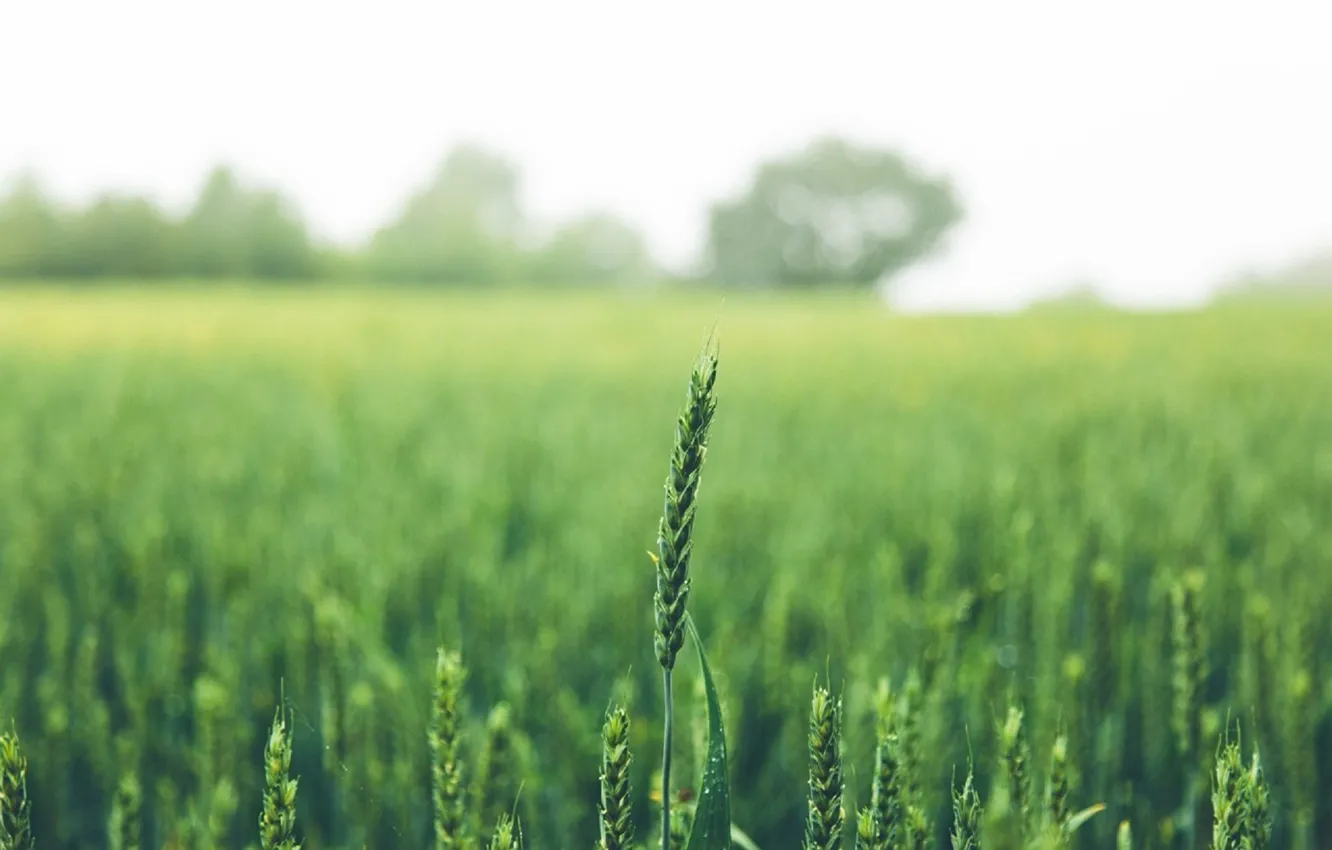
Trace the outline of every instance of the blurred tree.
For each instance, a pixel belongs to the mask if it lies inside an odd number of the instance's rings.
[[[927,255],[962,217],[961,207],[948,180],[925,176],[895,152],[863,148],[837,138],[821,138],[801,153],[761,164],[746,194],[740,198],[715,204],[709,214],[708,257],[715,278],[728,285],[804,287],[830,285],[872,286]]]
[[[254,192],[250,197],[246,233],[251,276],[267,279],[286,279],[318,276],[316,255],[303,222],[287,205],[283,198],[274,192]]]
[[[218,166],[209,174],[194,205],[181,224],[185,255],[185,265],[190,272],[204,277],[243,276],[248,269],[245,241],[246,198],[232,170],[225,166]]]
[[[1332,297],[1332,249],[1325,249],[1284,265],[1264,270],[1253,269],[1240,272],[1218,284],[1212,300],[1217,304],[1235,301],[1290,300],[1320,300]]]
[[[623,285],[646,283],[654,272],[654,264],[642,233],[622,219],[607,213],[593,213],[564,224],[532,259],[530,275],[535,279],[560,284],[583,285]]]
[[[59,273],[58,268],[62,258],[67,226],[60,212],[46,195],[35,176],[25,172],[17,178],[10,193],[0,201],[0,277],[43,277]]]
[[[211,172],[194,206],[182,223],[183,263],[185,272],[204,277],[252,277],[270,279],[308,277],[316,275],[317,263],[304,224],[279,195],[271,191],[249,190],[241,186],[231,169],[220,165]]]
[[[70,223],[65,268],[70,276],[157,277],[179,272],[180,262],[177,247],[178,237],[175,226],[148,199],[109,194],[102,197]]]
[[[449,152],[425,188],[409,198],[397,220],[376,232],[368,249],[367,267],[370,274],[382,280],[466,284],[492,284],[512,275],[519,253],[518,242],[522,235],[524,220],[519,200],[519,177],[516,168],[503,158],[476,145],[464,144]]]

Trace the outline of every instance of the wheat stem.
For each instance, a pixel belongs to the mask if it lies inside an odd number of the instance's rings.
[[[662,850],[671,850],[671,801],[670,781],[673,729],[673,683],[672,668],[663,668],[663,691],[665,708],[661,778],[662,790],[662,836],[661,840]]]

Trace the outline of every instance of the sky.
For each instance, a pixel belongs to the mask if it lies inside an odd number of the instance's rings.
[[[1217,281],[1244,269],[1274,266],[1332,248],[1332,4],[1320,1],[1132,0],[1096,4],[1066,0],[938,0],[907,2],[688,0],[653,5],[611,0],[338,3],[285,0],[0,1],[0,178],[30,168],[57,197],[77,202],[109,188],[147,193],[174,209],[189,202],[212,165],[231,162],[245,178],[283,190],[321,238],[355,243],[390,218],[454,143],[478,141],[511,158],[521,169],[526,208],[543,222],[604,208],[637,224],[663,262],[687,265],[704,244],[707,204],[741,191],[756,164],[828,133],[891,148],[955,182],[968,215],[938,255],[900,278],[895,299],[907,309],[1007,309],[1086,281],[1117,303],[1143,308],[1196,304]]]

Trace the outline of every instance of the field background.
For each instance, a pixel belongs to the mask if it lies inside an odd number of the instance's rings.
[[[1279,848],[1332,844],[1327,614],[1332,594],[1332,308],[1247,306],[1176,315],[1127,315],[1104,311],[1001,317],[900,317],[863,298],[559,296],[212,288],[0,290],[0,718],[12,716],[29,755],[36,830],[42,847],[102,847],[112,794],[127,773],[142,777],[146,846],[243,846],[256,832],[264,735],[283,694],[294,715],[299,829],[308,848],[425,846],[429,821],[426,729],[436,646],[460,647],[468,667],[469,745],[479,771],[488,716],[503,748],[490,747],[491,812],[519,806],[531,848],[592,846],[601,719],[612,695],[631,700],[641,837],[652,838],[646,794],[659,749],[656,669],[651,646],[652,549],[673,429],[693,357],[714,324],[720,341],[719,407],[701,493],[690,604],[722,681],[732,747],[736,821],[765,849],[792,846],[803,825],[809,688],[826,673],[847,698],[849,777],[855,801],[869,793],[871,694],[883,676],[899,691],[915,671],[926,699],[923,757],[931,812],[943,842],[949,782],[973,754],[984,795],[995,770],[994,727],[1011,693],[1026,705],[1040,774],[1057,722],[1070,728],[1078,772],[1075,806],[1107,802],[1080,846],[1106,846],[1117,821],[1130,818],[1143,847],[1179,847],[1184,784],[1197,757],[1179,758],[1172,730],[1168,586],[1188,568],[1202,568],[1208,735],[1237,718],[1260,745],[1273,784]]]

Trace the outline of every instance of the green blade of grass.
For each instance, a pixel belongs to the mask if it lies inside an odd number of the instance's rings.
[[[730,817],[727,750],[719,700],[703,645],[691,616],[686,612],[685,619],[687,631],[697,651],[705,688],[707,715],[707,753],[694,820],[686,850],[730,850],[732,842],[732,830]]]
[[[1067,834],[1071,834],[1087,822],[1090,818],[1106,809],[1105,803],[1097,803],[1078,812],[1072,815],[1064,826],[1064,830]]]

